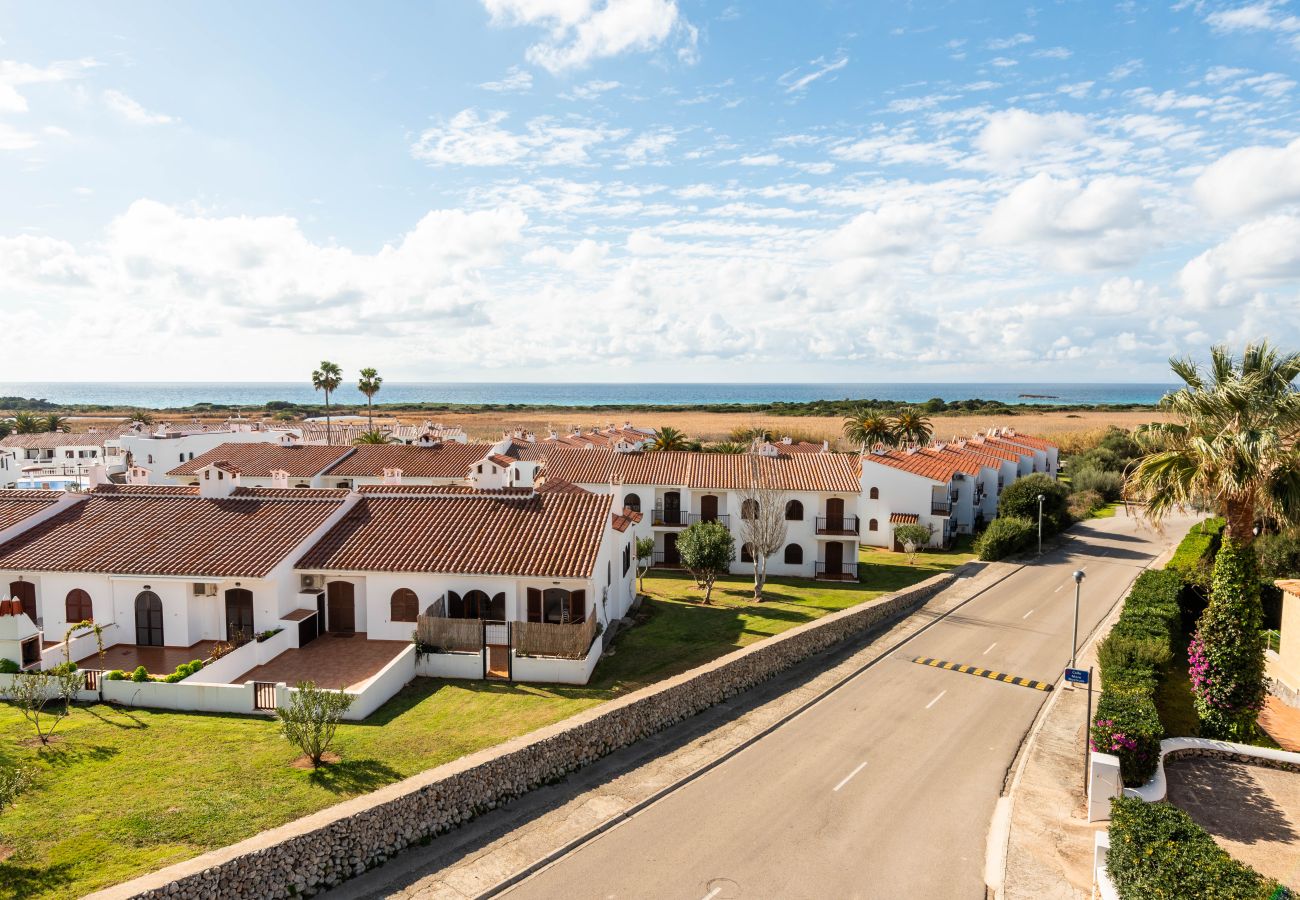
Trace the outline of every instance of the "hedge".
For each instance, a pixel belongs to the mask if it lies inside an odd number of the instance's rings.
[[[974,542],[974,548],[980,560],[989,561],[999,560],[1011,554],[1029,548],[1036,536],[1036,524],[1027,518],[1007,516],[999,516],[991,521],[985,529]]]
[[[1194,526],[1180,543],[1165,570],[1177,572],[1185,583],[1194,585],[1204,590],[1209,587],[1213,558],[1217,551],[1226,522],[1223,518],[1209,518],[1204,522]]]
[[[1155,773],[1160,756],[1160,747],[1163,731],[1153,697],[1150,693],[1111,688],[1104,691],[1100,698],[1090,732],[1090,748],[1094,751],[1112,754],[1119,758],[1122,780],[1126,786],[1136,787],[1146,783]]]
[[[1210,835],[1181,810],[1161,803],[1147,803],[1139,799],[1119,797],[1113,800],[1106,868],[1121,900],[1183,900],[1188,897],[1203,900],[1289,900],[1295,896],[1291,891],[1233,858],[1221,848]]]

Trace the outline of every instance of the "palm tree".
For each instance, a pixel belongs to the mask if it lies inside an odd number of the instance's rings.
[[[752,445],[749,443],[742,443],[734,441],[726,441],[706,445],[702,448],[704,452],[727,454],[743,454],[749,452]]]
[[[1162,397],[1160,408],[1174,415],[1177,421],[1140,426],[1135,437],[1146,452],[1128,476],[1127,488],[1131,497],[1146,501],[1150,518],[1157,522],[1173,508],[1207,502],[1227,519],[1227,535],[1241,548],[1253,542],[1255,521],[1260,514],[1290,525],[1300,520],[1300,399],[1292,381],[1300,374],[1300,353],[1283,354],[1266,342],[1247,345],[1240,361],[1223,345],[1212,347],[1210,365],[1206,371],[1189,358],[1169,360],[1172,371],[1187,385]]]
[[[897,446],[898,440],[893,422],[887,416],[868,410],[858,410],[844,420],[843,433],[847,439],[860,445],[864,454],[879,445],[890,447]]]
[[[312,373],[312,384],[315,389],[324,391],[325,399],[327,444],[332,444],[330,408],[330,397],[332,392],[338,389],[342,382],[342,370],[338,365],[329,361],[322,361],[320,368]]]
[[[128,421],[132,423],[137,423],[143,425],[152,425],[154,422],[153,416],[148,412],[143,410],[136,410],[131,415]]]
[[[43,431],[52,432],[66,432],[71,429],[66,418],[57,414],[50,414],[42,419]]]
[[[922,446],[927,445],[930,441],[933,429],[930,421],[921,411],[914,409],[905,409],[898,412],[892,419],[892,426],[899,444],[916,444]]]
[[[370,429],[358,435],[354,442],[356,444],[385,444],[392,443],[393,439],[390,435],[378,430]]]
[[[358,390],[367,397],[367,411],[368,431],[373,432],[374,430],[372,417],[373,397],[381,389],[383,378],[379,376],[375,368],[365,368],[360,371],[360,379],[358,383]]]
[[[13,422],[13,426],[15,431],[20,434],[28,434],[37,433],[45,431],[44,422],[30,412],[20,411],[15,414]]]
[[[658,429],[654,438],[649,443],[650,448],[654,450],[686,450],[690,445],[690,441],[683,432],[670,426],[665,426]]]

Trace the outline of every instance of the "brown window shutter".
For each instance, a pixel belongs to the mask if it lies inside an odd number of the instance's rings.
[[[574,624],[584,622],[586,614],[585,593],[584,589],[571,592],[570,599],[570,622]]]
[[[527,620],[530,622],[542,622],[542,593],[540,589],[532,588],[527,588]]]

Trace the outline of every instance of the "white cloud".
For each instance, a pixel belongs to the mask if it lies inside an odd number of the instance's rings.
[[[621,86],[620,82],[611,80],[592,80],[580,85],[574,86],[565,94],[560,95],[566,99],[591,100],[597,99],[601,94],[615,89]]]
[[[876,210],[862,213],[827,237],[824,247],[826,254],[835,258],[876,257],[906,253],[924,245],[934,219],[934,211],[927,206],[916,204],[885,204]]]
[[[1215,30],[1221,32],[1250,31],[1269,31],[1290,34],[1300,33],[1300,17],[1286,12],[1284,4],[1273,0],[1264,1],[1239,7],[1213,11],[1204,20]]]
[[[1197,199],[1205,208],[1218,215],[1233,216],[1261,212],[1289,203],[1300,202],[1300,138],[1283,147],[1251,146],[1233,150],[1210,165],[1195,181],[1193,189]]]
[[[482,0],[494,24],[532,26],[546,29],[548,36],[526,50],[527,60],[554,73],[586,67],[595,60],[617,56],[627,52],[643,52],[656,49],[675,33],[680,36],[679,59],[691,62],[699,34],[680,14],[675,0],[607,0],[603,4],[590,0]]]
[[[57,61],[45,66],[39,66],[12,60],[0,60],[0,113],[18,113],[27,112],[29,108],[27,98],[17,89],[37,84],[66,81],[79,78],[89,69],[99,65],[93,58],[84,58],[79,60]]]
[[[500,93],[526,92],[532,89],[533,79],[531,72],[518,66],[511,66],[504,77],[497,81],[484,82],[478,86],[483,89]]]
[[[1182,269],[1178,279],[1190,306],[1199,310],[1241,302],[1255,292],[1289,285],[1294,292],[1294,281],[1300,277],[1300,216],[1275,215],[1241,226],[1227,240],[1197,256]]]
[[[1089,133],[1088,121],[1081,115],[1062,112],[1040,114],[1017,108],[992,113],[974,144],[984,152],[995,166],[1014,164],[1034,156],[1047,147],[1054,145],[1071,145],[1082,141]]]
[[[497,166],[523,162],[539,165],[583,165],[591,162],[589,152],[599,145],[622,137],[625,132],[591,124],[567,124],[549,117],[537,117],[526,123],[526,132],[513,132],[501,126],[509,115],[501,111],[489,111],[482,115],[476,109],[465,109],[445,122],[425,130],[410,147],[414,158],[436,165]]]
[[[1126,79],[1141,70],[1144,65],[1143,61],[1139,59],[1133,59],[1127,61],[1112,68],[1106,76],[1108,80],[1114,81],[1118,81]]]
[[[119,91],[110,89],[103,92],[103,99],[107,108],[128,121],[136,124],[147,125],[168,124],[176,121],[172,116],[149,111],[134,99]]]
[[[1066,47],[1056,46],[1057,47],[1045,48],[1032,51],[1031,54],[1034,58],[1063,60],[1070,58],[1074,53]]]
[[[766,154],[757,154],[744,156],[739,159],[740,164],[746,166],[774,166],[779,165],[783,161],[781,157],[774,153],[768,153]]]
[[[784,87],[787,94],[801,93],[816,81],[847,66],[850,59],[845,55],[841,54],[833,60],[828,60],[824,57],[819,57],[808,64],[810,70],[804,71],[802,67],[797,67],[786,72],[778,78],[778,83]]]
[[[990,61],[992,65],[1003,68],[1013,67],[1018,65],[1018,61],[1007,57],[997,57]]]
[[[632,164],[666,164],[665,154],[668,147],[676,141],[676,137],[671,130],[658,130],[643,133],[632,139],[623,148],[623,152],[628,162]]]
[[[986,47],[991,50],[1003,50],[1034,42],[1034,36],[1024,33],[1018,33],[1005,38],[991,39],[986,42]]]
[[[610,246],[606,243],[599,243],[590,239],[583,239],[567,252],[553,246],[546,246],[530,252],[524,256],[524,262],[557,267],[566,271],[590,275],[597,271],[608,256]]]

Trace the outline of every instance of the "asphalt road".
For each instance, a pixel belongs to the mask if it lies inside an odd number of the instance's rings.
[[[1092,630],[1145,565],[1183,533],[1176,522],[1161,536],[1121,516],[1078,525],[1065,545],[1003,580],[789,722],[709,772],[507,891],[510,898],[685,898],[691,900],[757,898],[983,898],[986,837],[994,806],[1017,751],[1047,692],[913,663],[913,657],[934,657],[1054,683],[1069,659],[1074,603],[1073,570],[1084,569],[1079,639]]]

